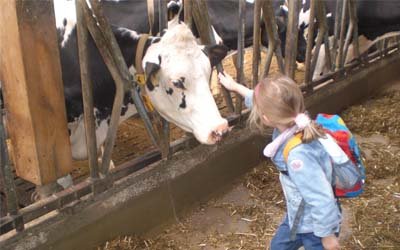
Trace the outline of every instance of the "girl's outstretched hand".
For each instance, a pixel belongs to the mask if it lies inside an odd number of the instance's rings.
[[[230,91],[237,91],[237,87],[238,83],[232,79],[232,78],[229,74],[220,72],[218,75],[219,82],[227,89]]]

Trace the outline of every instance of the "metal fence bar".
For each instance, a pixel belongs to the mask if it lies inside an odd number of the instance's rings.
[[[360,54],[358,38],[358,25],[357,8],[356,4],[354,0],[349,0],[349,4],[350,22],[354,23],[353,24],[353,44],[353,48],[355,52],[355,57],[358,58],[359,58]]]
[[[260,48],[260,38],[261,34],[260,29],[261,13],[262,1],[260,0],[255,0],[254,3],[254,16],[253,23],[254,21],[253,30],[253,50],[252,71],[252,81],[250,86],[248,87],[253,88],[254,88],[258,81],[259,70],[260,54],[261,53]]]
[[[340,28],[339,48],[338,56],[336,66],[336,70],[339,69],[341,69],[343,66],[343,61],[344,63],[343,57],[345,57],[344,52],[344,44],[346,28],[347,10],[347,0],[343,0],[342,15],[341,23]]]
[[[315,70],[316,64],[317,63],[320,50],[322,43],[325,39],[325,33],[328,32],[326,23],[326,19],[325,10],[322,2],[317,2],[316,4],[317,12],[316,14],[319,26],[319,28],[317,38],[316,45],[314,49],[314,52],[311,64],[310,73],[311,77],[312,76]],[[329,61],[330,59],[329,54],[329,50],[328,53],[325,57],[329,57]]]
[[[320,25],[324,26],[325,33],[324,34],[324,38],[325,58],[325,62],[324,62],[328,69],[331,70],[333,65],[332,60],[330,48],[329,33],[329,28],[327,22],[326,12],[326,8],[325,3],[321,1],[317,3],[318,12],[319,16],[317,16],[317,19],[320,24]]]
[[[273,54],[275,53],[279,69],[282,74],[284,71],[284,66],[281,47],[281,42],[278,36],[277,27],[274,12],[272,5],[272,0],[265,0],[262,7],[263,13],[263,17],[267,32],[268,38],[268,47],[267,58],[263,74],[263,77],[267,76],[270,66],[272,59]]]
[[[315,26],[315,22],[314,20],[315,16],[316,4],[316,0],[310,0],[309,27],[308,26],[307,43],[306,53],[305,66],[305,78],[304,82],[307,87],[311,82],[312,78],[311,67],[312,51],[313,47],[313,43]]]
[[[94,182],[90,179],[86,179],[86,180],[76,184],[73,186],[43,199],[39,202],[32,204],[19,210],[19,216],[11,216],[3,217],[0,223],[0,234],[6,233],[14,229],[14,225],[19,220],[27,223],[56,209],[70,213],[74,213],[74,205],[69,205],[67,208],[66,205],[83,197],[91,193]],[[109,179],[99,178],[96,182],[96,186],[108,186],[110,181],[115,181],[119,180],[134,172],[160,160],[161,160],[161,153],[157,150],[153,150],[143,155],[123,164],[117,168],[110,171]],[[190,137],[177,140],[171,144],[171,153],[175,153],[187,148],[187,144],[193,147],[199,144],[193,136]],[[228,117],[229,125],[232,126],[239,123],[242,117],[234,114]]]
[[[126,65],[120,51],[117,43],[109,25],[108,24],[102,12],[100,5],[97,1],[90,1],[91,9],[87,6],[86,1],[82,0],[81,6],[84,10],[86,22],[89,30],[114,80],[116,85],[115,94],[109,128],[107,132],[100,171],[103,175],[107,174],[111,159],[111,155],[115,140],[125,90],[129,89],[128,80],[130,79],[126,76],[122,76],[121,68]],[[93,19],[92,15],[94,15],[97,20]],[[99,32],[100,28],[103,31]],[[120,70],[117,69],[119,65]]]
[[[14,175],[12,171],[6,143],[6,133],[5,128],[3,122],[3,113],[4,112],[0,111],[0,171],[1,171],[0,175],[3,179],[2,181],[4,185],[4,189],[7,201],[7,211],[9,215],[13,218],[13,227],[19,232],[24,230],[24,224],[23,219],[20,215],[18,208],[18,199],[15,186],[14,179]],[[0,99],[0,107],[2,101]]]
[[[84,112],[84,120],[86,139],[86,146],[88,154],[88,160],[90,172],[90,177],[94,179],[99,178],[98,159],[97,152],[96,131],[95,133],[96,127],[94,119],[93,90],[93,84],[90,77],[90,71],[88,59],[88,50],[87,46],[89,33],[86,27],[84,15],[83,10],[83,4],[86,4],[84,0],[77,0],[76,3],[77,28],[78,51],[81,79],[82,89],[82,93]]]
[[[213,33],[211,29],[211,24],[209,18],[207,4],[205,0],[192,0],[192,11],[193,19],[197,28],[199,32],[200,37],[203,44],[215,44],[215,38]],[[225,87],[221,86],[222,93],[229,112],[234,112],[234,108],[231,96],[229,92]],[[223,68],[220,62],[216,67],[218,72],[223,72]]]
[[[193,22],[192,8],[193,4],[193,0],[185,0],[183,1],[184,7],[184,21],[186,25],[190,28],[192,28]]]
[[[163,159],[170,159],[172,155],[171,153],[170,146],[170,126],[168,121],[163,118],[157,113],[157,116],[159,116],[159,121],[161,122],[160,127],[161,125],[160,134],[160,140],[159,144],[161,152],[161,154]],[[163,0],[158,0],[159,2],[158,6],[159,8],[159,30],[160,34],[164,29],[166,29],[168,24],[167,13],[167,1]]]
[[[286,36],[285,53],[285,74],[294,79],[295,72],[296,66],[296,62],[298,39],[299,30],[298,28],[299,14],[300,0],[289,0],[288,2],[289,12],[289,16],[288,20]]]
[[[158,0],[159,4],[158,2],[159,21],[159,31],[161,34],[163,30],[167,28],[168,24],[167,9],[167,1],[165,0]]]
[[[237,50],[238,48],[238,53],[236,65],[237,67],[237,79],[238,83],[243,84],[244,84],[245,81],[243,65],[244,61],[244,52],[245,54],[244,47],[245,26],[246,4],[246,0],[238,0],[239,2],[239,20],[238,39]],[[241,114],[242,106],[242,97],[238,94],[236,94],[235,113],[237,114]]]
[[[372,63],[381,56],[381,51],[376,51],[369,54],[368,53],[365,57],[365,63],[360,65],[358,61],[356,60],[352,62],[349,63],[341,68],[341,70],[327,73],[324,76],[317,79],[312,82],[309,87],[313,88],[317,86],[325,83],[329,80],[331,79],[335,79],[337,81],[344,78],[350,72],[366,67],[370,64]],[[384,52],[390,53],[390,54],[395,52],[399,53],[400,49],[397,45],[393,45],[384,50]],[[308,87],[304,85],[300,85],[301,89],[306,91]],[[364,57],[364,52],[360,57]]]
[[[349,28],[348,28],[344,45],[344,50],[341,64],[344,65],[346,61],[347,56],[349,47],[350,45],[353,32],[354,28],[354,25],[351,21],[349,24]]]
[[[343,0],[337,0],[335,10],[336,15],[334,25],[334,31],[332,48],[331,52],[332,58],[332,62],[333,62],[332,66],[331,71],[334,71],[336,69],[337,65],[337,58],[338,52],[337,54],[338,48],[338,41],[340,33],[340,23],[342,16]]]

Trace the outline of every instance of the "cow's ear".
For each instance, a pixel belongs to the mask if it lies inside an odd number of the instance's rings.
[[[203,50],[206,55],[208,56],[212,67],[215,66],[222,61],[227,54],[229,49],[224,45],[219,44],[215,45],[208,45],[204,46]]]
[[[151,91],[154,90],[155,87],[152,80],[153,76],[159,71],[161,63],[157,64],[157,63],[150,62],[146,62],[145,67],[146,80],[146,84],[147,88]]]

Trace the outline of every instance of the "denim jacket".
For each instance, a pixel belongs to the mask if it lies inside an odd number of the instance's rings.
[[[312,232],[319,237],[324,237],[339,232],[339,228],[341,220],[341,214],[332,190],[332,167],[330,157],[318,140],[315,140],[309,143],[303,143],[292,149],[289,153],[287,162],[284,161],[283,150],[287,142],[282,144],[275,155],[271,160],[280,172],[287,171],[288,175],[280,173],[280,180],[283,190],[286,202],[288,219],[290,227],[292,227],[294,219],[302,199],[306,202],[303,214],[297,227],[297,233],[308,233]],[[250,108],[252,103],[252,95],[244,97],[246,106]],[[280,134],[276,128],[273,133],[272,139],[274,139]]]

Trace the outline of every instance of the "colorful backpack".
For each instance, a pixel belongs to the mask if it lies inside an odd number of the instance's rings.
[[[337,115],[318,114],[315,121],[324,129],[328,136],[334,139],[334,141],[327,139],[320,139],[320,142],[331,157],[333,168],[333,173],[334,183],[333,187],[336,197],[344,197],[348,198],[352,197],[356,197],[362,193],[365,181],[365,168],[363,164],[359,148],[354,137],[350,131],[346,126],[342,118]],[[287,161],[290,150],[302,143],[301,138],[301,134],[297,134],[288,141],[283,151],[285,161]],[[348,161],[350,159],[353,164]]]

